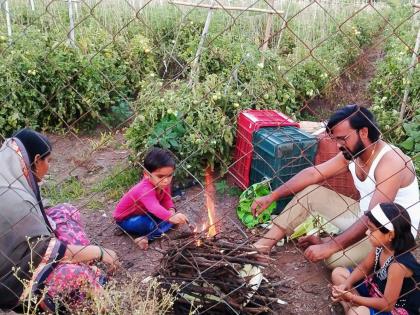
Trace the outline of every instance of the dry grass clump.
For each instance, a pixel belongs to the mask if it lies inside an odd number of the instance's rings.
[[[139,315],[144,315],[167,314],[172,308],[175,300],[174,295],[175,287],[171,288],[167,290],[160,287],[157,281],[153,279],[147,283],[143,283],[139,276],[128,275],[124,279],[112,280],[104,286],[103,290],[98,294],[86,294],[86,290],[81,287],[79,292],[74,292],[61,296],[60,299],[55,301],[58,306],[56,314],[81,314],[85,315],[108,314],[119,314],[124,315],[128,314]],[[21,314],[29,315],[44,314],[40,308],[39,297],[32,296],[30,301],[26,301],[22,307]],[[83,296],[82,300],[79,299],[75,300],[75,296]],[[1,309],[0,314],[4,314]],[[19,314],[17,313],[11,312],[11,314]]]
[[[91,308],[92,314],[97,314],[101,313],[110,314],[122,314],[145,315],[166,314],[171,310],[174,302],[174,292],[175,288],[167,290],[160,288],[156,280],[152,280],[144,285],[138,277],[134,276],[120,282],[113,281],[104,288],[102,295],[94,297],[92,301]]]

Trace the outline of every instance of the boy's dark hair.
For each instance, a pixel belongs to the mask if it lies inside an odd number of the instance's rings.
[[[354,104],[355,105],[348,105],[336,111],[329,119],[326,128],[327,132],[331,133],[334,126],[347,119],[348,119],[351,127],[356,130],[359,130],[365,127],[368,128],[368,137],[372,142],[376,142],[379,138],[381,133],[380,134],[379,128],[373,115],[368,109]]]
[[[391,247],[395,252],[395,256],[404,252],[412,250],[416,245],[416,243],[413,235],[411,232],[411,221],[408,213],[401,205],[394,203],[381,203],[380,206],[387,217],[393,225],[394,229],[395,236],[391,243]],[[381,232],[385,234],[390,232],[387,228],[380,224],[375,218],[369,210],[366,214],[369,219]]]
[[[166,149],[156,147],[152,147],[147,153],[144,160],[144,167],[147,171],[151,173],[160,168],[165,167],[171,167],[175,168],[176,165],[175,158],[172,152]]]

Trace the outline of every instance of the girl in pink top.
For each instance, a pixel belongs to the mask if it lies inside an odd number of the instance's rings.
[[[125,194],[116,206],[113,216],[119,226],[126,232],[141,236],[134,240],[142,249],[147,249],[148,245],[148,241],[159,237],[170,229],[173,225],[184,224],[188,221],[186,216],[181,213],[175,213],[175,208],[171,196],[170,186],[175,168],[175,160],[173,155],[170,151],[159,148],[152,148],[146,155],[144,162],[144,176],[142,180]]]

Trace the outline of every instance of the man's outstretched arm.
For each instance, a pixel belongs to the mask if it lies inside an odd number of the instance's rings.
[[[379,203],[392,202],[395,198],[399,188],[401,187],[401,172],[406,166],[403,160],[397,157],[390,155],[386,155],[381,161],[375,172],[376,187],[369,205],[368,210],[370,210]],[[307,248],[304,255],[310,260],[315,262],[329,257],[335,253],[348,247],[363,239],[364,236],[367,229],[367,217],[364,215],[341,234],[327,242],[317,245],[313,245]]]

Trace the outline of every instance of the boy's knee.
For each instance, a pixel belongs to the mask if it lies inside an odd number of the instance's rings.
[[[336,267],[332,272],[331,278],[334,285],[342,284],[348,277],[350,273],[346,268],[342,267]]]

